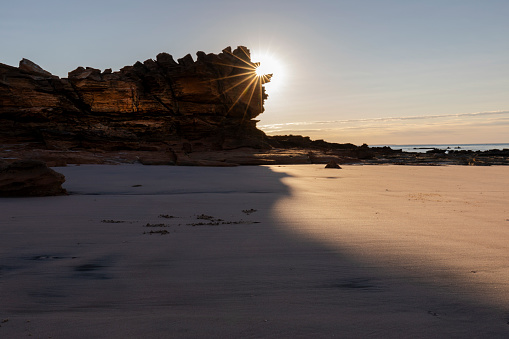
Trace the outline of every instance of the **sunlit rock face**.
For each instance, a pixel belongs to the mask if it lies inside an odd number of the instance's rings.
[[[171,55],[164,53],[158,54],[155,60],[150,59],[124,68],[117,72],[80,67],[68,73],[68,79],[54,76],[29,60],[23,59],[18,68],[0,64],[0,138],[6,140],[21,140],[42,142],[48,149],[67,150],[73,149],[134,150],[156,147],[176,152],[229,149],[248,147],[262,148],[267,145],[264,133],[257,129],[255,117],[262,113],[264,101],[267,97],[263,86],[264,78],[257,77],[255,71],[256,64],[251,62],[249,49],[241,46],[234,50],[228,47],[217,55],[198,52],[196,61],[189,55],[175,61]]]

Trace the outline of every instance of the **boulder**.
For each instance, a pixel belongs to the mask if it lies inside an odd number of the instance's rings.
[[[330,168],[341,169],[341,168],[337,163],[335,160],[333,160],[329,161],[326,165],[325,168]]]
[[[0,163],[0,196],[7,197],[36,196],[50,196],[67,194],[62,185],[65,181],[65,176],[47,167],[44,162],[32,160],[21,160],[9,164],[5,163]]]
[[[49,72],[45,70],[41,67],[33,62],[27,59],[23,58],[19,63],[19,69],[30,73],[34,73],[45,76],[49,76],[52,77],[53,75]]]

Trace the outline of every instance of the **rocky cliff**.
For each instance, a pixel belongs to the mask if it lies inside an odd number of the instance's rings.
[[[217,55],[198,52],[196,61],[189,55],[175,61],[171,55],[163,52],[153,59],[122,68],[119,72],[80,67],[68,73],[68,78],[58,78],[29,60],[23,59],[18,68],[0,64],[0,142],[4,144],[22,141],[37,143],[46,149],[60,151],[91,149],[102,151],[137,150],[158,150],[176,155],[198,151],[234,149],[241,147],[262,148],[267,146],[265,134],[257,129],[255,117],[262,113],[264,101],[267,97],[263,84],[270,80],[270,76],[258,77],[255,73],[256,63],[251,62],[249,49],[241,46],[234,50],[229,47]]]

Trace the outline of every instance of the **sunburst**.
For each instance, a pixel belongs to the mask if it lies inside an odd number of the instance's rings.
[[[223,64],[223,65],[233,67],[235,70],[232,75],[218,79],[219,80],[230,79],[235,79],[234,83],[224,90],[228,92],[241,89],[236,96],[228,111],[229,112],[238,104],[241,99],[246,99],[246,110],[245,108],[242,121],[244,120],[249,109],[252,101],[256,94],[260,101],[259,103],[260,113],[263,113],[263,102],[268,96],[265,92],[264,85],[270,82],[273,76],[273,73],[267,73],[268,68],[263,66],[262,62],[252,62],[249,50],[241,47],[241,50],[246,58],[240,57],[229,51],[224,51],[241,62],[234,65]]]

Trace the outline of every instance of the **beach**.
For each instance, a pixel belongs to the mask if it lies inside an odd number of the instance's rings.
[[[0,337],[7,338],[219,338],[505,338],[509,336],[509,244],[509,166],[370,166],[346,165],[341,169],[325,169],[323,165],[246,166],[225,168],[127,165],[83,165],[54,168],[66,176],[67,197],[0,198]]]

